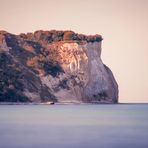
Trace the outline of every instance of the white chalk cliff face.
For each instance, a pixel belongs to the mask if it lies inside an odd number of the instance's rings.
[[[100,35],[90,36],[80,35],[70,31],[36,31],[35,33],[23,34],[18,36],[2,31],[0,34],[0,54],[1,60],[0,71],[2,71],[0,81],[0,87],[2,91],[0,93],[0,101],[7,101],[13,102],[17,101],[24,102],[47,102],[49,101],[65,103],[78,103],[82,102],[91,103],[118,103],[118,86],[110,69],[105,65],[103,63],[101,59],[101,42],[102,38]]]
[[[65,43],[61,43],[57,46],[61,60],[60,62],[63,69],[65,73],[60,74],[58,78],[52,78],[51,76],[41,77],[43,83],[50,87],[54,93],[54,94],[58,100],[58,102],[81,102],[102,103],[117,103],[118,101],[118,86],[116,82],[110,69],[102,63],[101,56],[100,58],[101,52],[101,42],[95,42],[91,43],[85,42],[79,44],[75,42],[63,42]],[[55,88],[61,82],[65,82],[64,84],[64,88],[60,87],[57,91]]]

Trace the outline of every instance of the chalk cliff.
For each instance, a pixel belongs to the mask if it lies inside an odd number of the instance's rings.
[[[100,56],[101,54],[101,44],[102,38],[100,35],[88,36],[81,34],[77,34],[71,31],[58,31],[54,30],[50,31],[42,31],[41,30],[31,33],[16,35],[4,31],[0,31],[0,102],[46,102],[50,101],[57,102],[70,102],[77,103],[81,102],[94,103],[118,103],[118,86],[110,69],[105,65],[103,63]]]

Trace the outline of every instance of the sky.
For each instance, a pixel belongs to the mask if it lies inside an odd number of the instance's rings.
[[[123,103],[130,102],[136,103],[137,102],[148,102],[148,0],[0,0],[0,30],[5,30],[11,33],[18,34],[20,33],[33,32],[36,30],[49,30],[53,29],[60,30],[72,30],[78,33],[88,34],[101,34],[104,39],[102,43],[102,54],[101,56],[104,63],[110,67],[118,83],[119,87],[119,102]]]

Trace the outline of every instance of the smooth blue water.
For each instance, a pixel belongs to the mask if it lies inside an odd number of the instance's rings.
[[[0,148],[148,148],[148,104],[130,104],[121,104],[117,105],[0,105]]]

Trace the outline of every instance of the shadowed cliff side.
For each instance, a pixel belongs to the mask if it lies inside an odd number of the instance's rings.
[[[0,31],[0,102],[46,102],[50,101],[55,102],[63,102],[78,103],[82,102],[93,103],[118,103],[118,86],[115,80],[111,71],[107,66],[103,64],[100,57],[101,53],[101,44],[102,38],[100,35],[88,36],[81,34],[77,34],[72,31],[55,31],[57,30],[45,31],[40,30],[33,33],[22,34],[18,35],[11,34],[5,31]]]

